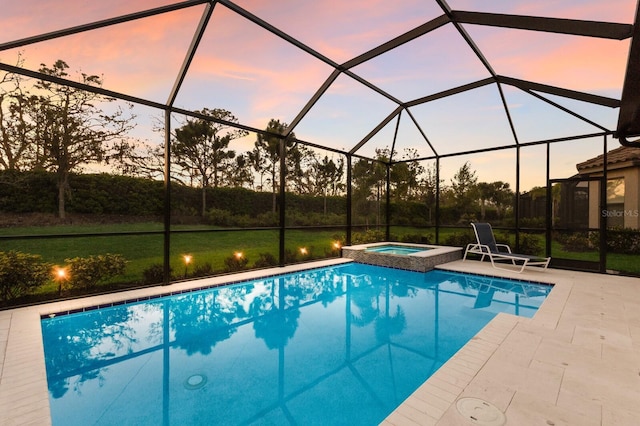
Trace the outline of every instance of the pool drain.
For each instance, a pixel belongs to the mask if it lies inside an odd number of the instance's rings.
[[[184,382],[184,387],[189,390],[195,390],[201,388],[206,384],[207,380],[206,375],[199,373],[189,376]]]
[[[456,403],[456,408],[460,414],[475,424],[485,426],[503,426],[506,422],[506,417],[502,411],[492,404],[479,398],[474,398],[468,397],[459,399]]]

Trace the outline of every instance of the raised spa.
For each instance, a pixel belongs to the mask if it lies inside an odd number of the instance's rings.
[[[385,243],[381,243],[365,244],[352,246],[346,246],[342,248],[342,256],[363,263],[381,266],[424,272],[431,270],[437,265],[461,259],[462,257],[462,248],[458,247],[441,246],[433,245],[383,242]]]

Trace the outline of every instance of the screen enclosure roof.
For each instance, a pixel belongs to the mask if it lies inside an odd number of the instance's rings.
[[[24,0],[3,5],[0,40],[0,69],[29,77],[53,79],[39,74],[38,68],[62,58],[69,66],[69,78],[61,82],[138,104],[189,116],[204,108],[221,108],[231,111],[245,130],[262,133],[272,118],[287,124],[284,134],[319,148],[373,159],[377,150],[389,149],[398,161],[408,152],[414,158],[431,158],[611,134],[630,145],[640,133],[640,51],[637,21],[638,0],[527,0],[404,0],[384,1],[282,0],[188,1],[155,0],[95,2],[84,1]],[[102,75],[102,87],[86,87],[73,76],[78,73]]]

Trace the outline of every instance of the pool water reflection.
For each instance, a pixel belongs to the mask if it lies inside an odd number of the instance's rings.
[[[549,286],[440,271],[421,273],[354,263],[290,274],[154,300],[44,319],[42,324],[53,425],[82,424],[190,425],[209,424],[378,424],[500,311],[531,317],[550,290]]]

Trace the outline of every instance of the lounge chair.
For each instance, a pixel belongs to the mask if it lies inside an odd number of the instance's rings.
[[[513,268],[504,268],[496,265],[500,262],[507,262],[512,265],[521,268],[516,272],[520,273],[528,266],[540,266],[545,270],[548,266],[551,259],[550,257],[533,256],[513,253],[507,244],[497,244],[490,223],[471,223],[476,237],[477,243],[472,243],[467,245],[464,255],[463,262],[469,253],[477,254],[482,256],[480,261],[483,261],[485,257],[489,258],[494,268],[514,271]]]

